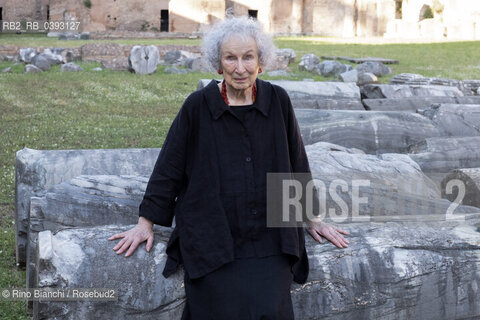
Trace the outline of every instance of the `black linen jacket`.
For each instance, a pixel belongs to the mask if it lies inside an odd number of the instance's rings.
[[[178,265],[182,263],[190,278],[199,278],[236,258],[236,250],[248,242],[253,243],[258,256],[268,256],[276,252],[291,255],[293,265],[292,269],[295,283],[305,283],[308,276],[308,264],[303,227],[266,228],[266,172],[310,172],[309,164],[291,102],[285,90],[260,79],[256,79],[257,92],[256,99],[251,109],[246,112],[244,122],[240,121],[224,102],[214,79],[207,86],[191,94],[185,101],[170,128],[148,183],[144,197],[139,208],[139,214],[156,224],[164,226],[172,226],[174,215],[176,224],[167,246],[168,259],[163,274],[166,278],[177,270]]]

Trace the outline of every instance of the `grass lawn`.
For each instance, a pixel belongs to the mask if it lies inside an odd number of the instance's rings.
[[[40,149],[115,148],[144,147],[161,147],[167,131],[177,111],[188,94],[194,90],[199,79],[215,77],[219,75],[194,73],[183,75],[163,74],[163,66],[153,75],[138,75],[125,72],[104,71],[98,72],[90,71],[100,63],[79,63],[85,70],[77,73],[61,73],[58,65],[49,71],[39,74],[23,74],[23,65],[14,66],[12,73],[0,73],[0,287],[25,287],[25,272],[16,268],[15,261],[14,238],[14,172],[15,152],[25,147]],[[304,53],[314,53],[318,55],[342,55],[355,57],[375,56],[400,60],[400,65],[392,65],[395,73],[407,72],[439,77],[446,77],[458,79],[476,79],[480,66],[480,42],[466,42],[423,44],[399,44],[375,45],[330,43],[307,37],[296,38],[282,37],[275,40],[280,48],[291,47],[297,52],[297,62],[291,68],[293,75],[289,79],[312,78],[316,80],[327,80],[320,76],[298,71],[298,60]],[[93,41],[64,41],[38,36],[23,35],[19,37],[12,35],[0,35],[0,45],[67,47],[79,46]],[[0,319],[19,319],[28,318],[23,303],[0,302]],[[198,45],[200,41],[187,39],[175,40],[116,40],[111,42],[131,44],[175,44]],[[13,64],[10,62],[0,62],[0,70]],[[389,78],[383,78],[381,82],[388,82]]]

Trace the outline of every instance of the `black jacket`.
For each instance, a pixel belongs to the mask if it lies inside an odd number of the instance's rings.
[[[294,282],[304,283],[308,275],[308,264],[303,227],[266,228],[266,172],[310,172],[308,161],[290,100],[285,90],[268,82],[256,79],[257,94],[253,107],[246,112],[244,123],[238,119],[225,103],[214,80],[202,89],[193,93],[187,98],[172,124],[158,158],[139,209],[139,215],[161,226],[172,226],[174,215],[176,224],[167,247],[168,260],[162,275],[166,277],[175,272],[181,262],[190,278],[199,278],[238,257],[253,255],[262,256],[285,253],[293,257]]]

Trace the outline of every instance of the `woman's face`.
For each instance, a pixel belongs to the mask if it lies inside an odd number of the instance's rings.
[[[221,47],[221,67],[226,84],[237,90],[243,90],[252,87],[257,77],[260,65],[259,66],[258,49],[255,40],[251,37],[242,37],[233,35],[223,43]]]

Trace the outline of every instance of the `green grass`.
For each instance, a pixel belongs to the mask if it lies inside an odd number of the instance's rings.
[[[460,80],[465,79],[479,79],[480,63],[480,41],[434,43],[384,44],[377,44],[373,45],[365,44],[347,44],[329,43],[325,41],[319,41],[314,38],[304,37],[299,38],[285,37],[281,38],[277,38],[276,42],[279,47],[287,47],[294,48],[298,58],[307,53],[314,53],[319,56],[337,56],[366,57],[366,56],[396,59],[401,62],[397,65],[391,65],[395,73],[416,73],[431,77],[440,77],[456,79]],[[380,79],[386,83],[390,77]]]
[[[15,152],[25,147],[40,149],[114,148],[147,147],[160,147],[172,120],[187,95],[194,90],[199,79],[217,77],[219,75],[194,73],[183,75],[169,75],[163,73],[163,66],[153,75],[138,75],[125,72],[104,71],[100,72],[91,71],[99,63],[79,63],[85,70],[77,73],[61,73],[58,65],[47,72],[39,74],[23,74],[24,65],[14,66],[11,74],[0,73],[0,287],[25,287],[25,272],[16,268],[14,244],[14,174]],[[311,78],[317,80],[326,80],[320,76],[298,71],[298,60],[304,53],[314,53],[318,55],[340,55],[356,57],[375,56],[400,60],[400,64],[392,66],[395,73],[408,72],[432,76],[460,79],[480,78],[477,74],[480,66],[480,42],[417,44],[394,44],[376,45],[331,43],[307,37],[297,38],[285,37],[275,39],[279,47],[292,47],[297,53],[297,62],[291,68],[293,74],[289,79]],[[37,35],[7,35],[1,34],[0,45],[60,47],[73,47],[87,43],[107,41],[62,41]],[[0,306],[0,319],[27,319],[24,303],[2,302]],[[179,39],[151,40],[116,40],[111,42],[130,44],[175,44],[198,45],[200,40]],[[0,70],[13,64],[10,62],[0,62]],[[384,83],[390,78],[383,78]]]
[[[0,45],[12,45],[26,47],[33,46],[72,48],[79,47],[85,44],[96,43],[114,43],[136,45],[164,45],[181,44],[190,46],[199,45],[202,41],[199,39],[127,39],[103,40],[59,40],[54,37],[48,37],[44,34],[36,33],[38,34],[20,34],[20,35],[9,33],[0,33]]]

